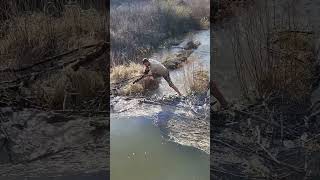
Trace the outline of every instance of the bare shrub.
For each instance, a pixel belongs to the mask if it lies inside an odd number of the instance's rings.
[[[209,73],[206,69],[205,71],[200,65],[200,68],[195,68],[194,66],[184,67],[184,77],[183,83],[184,81],[184,87],[185,91],[189,94],[200,94],[204,93],[208,91],[209,80]]]
[[[94,99],[105,87],[105,75],[107,71],[106,67],[100,68],[102,57],[98,57],[94,63],[88,64],[81,64],[89,70],[79,68],[78,72],[67,68],[62,71],[58,69],[61,64],[44,64],[43,65],[44,70],[40,64],[36,66],[40,68],[22,70],[19,68],[27,67],[31,67],[37,63],[51,57],[65,53],[83,46],[94,44],[105,40],[109,33],[107,18],[107,13],[104,7],[105,0],[85,1],[79,0],[72,4],[68,4],[65,0],[58,0],[52,1],[48,0],[32,1],[27,1],[6,1],[0,2],[0,20],[1,24],[0,29],[0,69],[6,68],[19,69],[21,70],[11,72],[4,74],[6,80],[12,80],[19,79],[18,83],[21,83],[22,94],[35,101],[37,105],[57,109],[62,109],[65,99],[70,94],[75,93],[77,103]],[[70,56],[61,56],[62,59],[56,58],[61,63],[77,59],[89,52],[80,50],[79,53],[71,53]],[[31,75],[35,78],[20,81],[21,74],[27,76]],[[38,75],[39,70],[43,71]]]
[[[160,81],[150,76],[148,76],[144,78],[140,81],[134,84],[131,82],[136,79],[143,75],[143,67],[142,65],[131,62],[130,64],[126,65],[121,65],[113,67],[111,70],[110,78],[111,84],[118,84],[122,85],[120,93],[122,95],[136,95],[145,93],[147,91],[158,89]]]
[[[313,48],[312,35],[303,23],[293,16],[297,16],[292,14],[281,14],[284,16],[288,16],[286,24],[284,21],[278,21],[275,15],[275,5],[267,1],[263,1],[248,10],[245,15],[241,18],[233,29],[231,35],[236,69],[243,93],[244,97],[249,97],[252,92],[259,97],[264,97],[276,93],[286,96],[295,101],[304,101],[307,96],[310,92],[312,72]],[[294,4],[291,4],[293,9]]]
[[[110,79],[111,83],[120,83],[125,81],[136,77],[137,78],[143,74],[143,66],[139,64],[133,63],[131,63],[127,65],[122,65],[116,66],[111,69]]]
[[[186,0],[186,1],[191,8],[192,14],[193,17],[199,19],[206,17],[209,18],[210,16],[210,0]]]
[[[111,9],[111,25],[110,29],[111,35],[111,61],[114,66],[132,61],[136,62],[140,60],[144,57],[149,56],[152,51],[163,43],[166,39],[178,36],[196,29],[200,29],[200,21],[203,16],[208,17],[208,11],[202,11],[202,7],[208,10],[209,6],[209,2],[205,1],[206,0],[196,3],[187,3],[182,5],[173,0],[166,1],[147,1],[131,3],[114,8]],[[208,19],[204,18],[201,23],[204,27],[208,27]],[[205,14],[201,13],[199,12],[204,12]],[[198,11],[199,13],[193,12]]]
[[[91,98],[96,96],[99,91],[102,91],[105,85],[104,83],[103,76],[95,71],[90,71],[82,68],[77,71],[73,71],[72,69],[67,69],[60,73],[51,75],[49,78],[43,81],[39,81],[33,85],[34,92],[40,101],[40,103],[47,105],[51,108],[56,109],[62,109],[65,98],[69,98],[72,93],[75,94],[76,100],[77,101],[73,103],[80,103]]]
[[[4,35],[0,39],[0,56],[6,56],[5,60],[5,64],[18,67],[35,63],[46,57],[77,47],[83,46],[89,43],[95,42],[98,40],[103,40],[107,33],[106,20],[106,16],[94,9],[83,10],[77,5],[63,7],[65,8],[60,18],[54,18],[42,12],[34,12],[31,14],[26,13],[21,15],[19,14],[10,14],[10,19],[6,21],[0,31]]]
[[[111,70],[110,78],[111,84],[117,84],[117,83],[123,86],[121,91],[120,94],[125,95],[135,95],[140,94],[144,92],[144,87],[141,81],[137,83],[133,84],[131,80],[137,79],[138,77],[142,76],[143,72],[143,66],[139,64],[133,63],[131,63],[127,65],[121,65],[113,67]]]
[[[121,95],[135,95],[142,94],[144,92],[144,88],[142,84],[140,83],[138,83],[134,84],[130,83],[126,85],[125,86],[123,89],[122,93],[124,93]]]
[[[190,91],[196,93],[203,93],[208,91],[209,78],[208,73],[208,72],[203,70],[199,70],[199,71],[194,72],[193,76],[193,80],[191,85],[190,87]]]

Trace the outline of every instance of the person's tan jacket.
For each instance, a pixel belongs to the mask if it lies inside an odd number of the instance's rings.
[[[169,70],[160,62],[156,60],[150,59],[149,58],[150,65],[150,69],[149,69],[151,73],[151,74],[161,76],[166,76],[169,72]]]

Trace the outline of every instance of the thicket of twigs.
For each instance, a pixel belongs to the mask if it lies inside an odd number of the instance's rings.
[[[315,35],[303,20],[298,18],[294,8],[294,4],[289,4],[289,11],[283,11],[289,13],[282,14],[286,19],[278,19],[282,17],[275,17],[275,8],[273,3],[269,1],[264,1],[249,9],[246,14],[242,16],[234,27],[231,33],[235,64],[243,93],[245,97],[251,96],[253,91],[255,96],[260,97],[267,96],[274,93],[285,96],[294,101],[299,102],[305,102],[310,95],[312,82],[314,79],[314,70],[315,54],[318,52],[314,45]]]
[[[111,42],[112,45],[111,50],[111,61],[112,65],[116,65],[133,62],[136,62],[149,55],[154,49],[160,47],[165,40],[171,38],[175,38],[193,30],[199,29],[203,26],[209,26],[209,0],[193,1],[186,1],[168,0],[166,1],[142,1],[125,3],[121,6],[112,6],[110,14],[111,16],[110,22]]]
[[[1,80],[0,84],[1,88],[1,105],[11,105],[20,103],[30,107],[57,109],[70,109],[86,107],[84,101],[90,101],[92,104],[94,99],[104,94],[108,86],[107,80],[108,69],[107,64],[109,57],[107,54],[110,44],[106,41],[109,35],[108,20],[105,1],[75,1],[68,3],[70,1],[45,1],[26,1],[2,1],[0,5],[3,13],[1,19],[3,25],[0,29],[0,66]]]
[[[226,177],[286,179],[301,179],[319,176],[319,163],[320,159],[319,152],[320,152],[319,131],[320,124],[317,120],[319,113],[311,113],[311,109],[306,106],[280,103],[284,101],[281,97],[273,97],[271,96],[252,104],[235,105],[226,111],[215,111],[211,113],[211,118],[214,119],[211,130],[213,137],[211,140],[212,163],[211,170],[213,176],[222,176]],[[230,169],[228,165],[232,165],[236,168]],[[223,151],[224,157],[219,155]],[[242,164],[236,164],[240,160]]]
[[[318,51],[315,47],[313,42],[316,38],[316,34],[310,29],[302,17],[297,13],[294,1],[288,1],[285,10],[276,5],[274,1],[261,1],[252,7],[240,12],[235,12],[241,14],[231,29],[230,34],[236,69],[244,98],[248,100],[241,104],[237,104],[222,112],[213,111],[210,117],[214,119],[212,133],[217,134],[216,138],[212,139],[213,147],[212,152],[221,150],[232,153],[230,154],[245,159],[244,164],[249,163],[240,170],[236,168],[232,170],[227,168],[227,163],[235,163],[231,160],[217,158],[216,162],[212,163],[211,171],[217,176],[222,175],[227,177],[248,178],[293,179],[306,179],[319,176],[319,146],[319,129],[320,125],[318,121],[319,116],[318,103],[310,104],[310,95],[313,89],[314,82],[319,78],[315,70],[317,61],[315,58]],[[249,164],[254,158],[255,164]],[[228,131],[233,133],[233,136],[228,135]],[[277,12],[281,12],[279,16],[275,16]]]

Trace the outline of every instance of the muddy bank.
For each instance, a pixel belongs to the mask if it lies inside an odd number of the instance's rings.
[[[208,99],[204,97],[200,98],[194,97],[186,97],[182,99],[176,98],[153,99],[144,97],[138,98],[131,98],[118,96],[111,98],[111,112],[114,117],[120,116],[133,117],[144,117],[153,119],[153,122],[155,126],[160,128],[165,138],[170,141],[175,142],[182,145],[189,146],[199,149],[209,154],[210,152],[210,138],[209,115],[208,108],[209,110]]]
[[[78,178],[91,177],[101,177],[109,168],[109,156],[106,152],[109,148],[109,122],[107,118],[106,103],[106,94],[101,88],[87,91],[89,86],[85,78],[73,76],[86,69],[97,74],[96,78],[87,76],[90,82],[105,81],[100,75],[106,73],[105,53],[108,47],[107,43],[102,42],[93,45],[89,45],[68,51],[52,57],[48,57],[33,64],[26,64],[21,67],[3,67],[0,71],[1,76],[0,111],[1,126],[0,137],[0,175],[7,179],[20,179],[16,177],[34,177],[39,179],[56,178],[65,176]],[[58,86],[60,80],[64,86]],[[89,95],[93,90],[95,95]],[[78,86],[84,84],[87,86]]]
[[[2,120],[1,128],[2,126],[0,169],[2,176],[39,177],[53,177],[77,174],[80,173],[79,178],[86,176],[85,172],[94,176],[101,174],[109,169],[109,165],[108,161],[109,157],[105,150],[109,149],[109,132],[108,134],[109,123],[104,115],[92,117],[75,115],[62,113],[46,112],[33,109],[13,110],[11,107],[1,108]]]

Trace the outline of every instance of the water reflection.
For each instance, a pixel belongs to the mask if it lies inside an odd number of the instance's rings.
[[[153,125],[153,119],[144,117],[112,117],[111,135],[111,179],[129,179],[135,180],[148,179],[161,180],[165,179],[186,180],[200,179],[198,180],[209,179],[209,155],[201,151],[194,148],[179,145],[175,143],[166,140],[162,135],[160,129]]]

